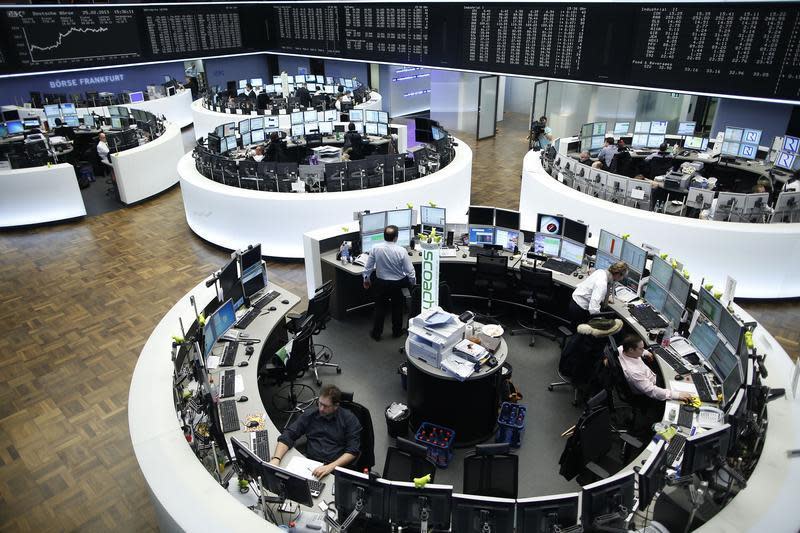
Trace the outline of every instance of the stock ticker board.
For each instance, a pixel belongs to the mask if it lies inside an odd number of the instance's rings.
[[[311,55],[326,58],[412,65],[669,90],[718,94],[800,102],[800,9],[793,3],[683,3],[668,5],[648,3],[368,3],[270,3],[248,2],[223,4],[72,7],[0,7],[0,74],[13,74],[257,52]]]

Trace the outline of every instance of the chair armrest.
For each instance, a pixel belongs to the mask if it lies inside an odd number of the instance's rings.
[[[294,320],[300,318],[302,315],[302,313],[295,312],[291,312],[286,314],[287,319],[292,320]]]
[[[643,443],[634,437],[627,433],[618,433],[621,440],[629,445],[634,447],[638,449],[643,447]]]
[[[586,468],[591,472],[602,479],[608,478],[611,474],[594,462],[591,461],[586,464]]]

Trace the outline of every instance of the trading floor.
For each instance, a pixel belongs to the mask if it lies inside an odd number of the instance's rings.
[[[0,339],[3,356],[0,377],[0,530],[17,531],[73,530],[92,531],[154,531],[157,527],[152,505],[132,449],[128,429],[127,402],[131,376],[142,346],[159,320],[176,301],[228,258],[228,253],[200,240],[185,223],[180,188],[174,188],[149,202],[73,222],[0,233],[0,296],[4,332]],[[474,151],[472,203],[515,209],[518,204],[522,159],[527,149],[525,116],[506,114],[495,138],[475,143],[471,134],[460,135]],[[797,301],[741,302],[795,359],[798,353],[800,306]],[[268,263],[271,280],[300,296],[306,292],[302,262]],[[377,470],[382,467],[386,438],[382,413],[372,412],[376,435]],[[389,358],[394,350],[398,366],[403,358],[387,338],[380,352]],[[338,383],[345,385],[354,372],[342,356],[343,371]],[[546,391],[522,390],[532,400]],[[527,446],[539,439],[529,426]],[[522,495],[536,493],[536,486],[521,490]],[[368,342],[367,329],[363,327],[363,340]],[[391,384],[399,390],[399,379]]]

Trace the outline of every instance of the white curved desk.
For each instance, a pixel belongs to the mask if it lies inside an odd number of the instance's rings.
[[[535,228],[537,213],[560,214],[588,223],[594,235],[594,245],[599,235],[598,228],[605,228],[618,234],[630,234],[632,242],[652,244],[681,261],[691,273],[701,273],[718,288],[723,288],[728,274],[737,281],[736,296],[747,298],[784,298],[800,296],[800,277],[796,271],[800,262],[800,224],[755,224],[698,220],[644,211],[595,198],[567,187],[546,173],[542,166],[539,152],[528,152],[524,159],[519,208],[522,228]]]
[[[122,203],[129,204],[137,202],[157,194],[169,188],[179,181],[176,170],[179,160],[184,154],[184,150],[180,127],[172,124],[167,124],[166,130],[160,137],[141,146],[110,155],[117,180],[117,185]]]
[[[239,114],[235,112],[229,113],[210,110],[203,106],[203,98],[191,102],[191,107],[192,121],[194,122],[195,138],[199,139],[206,136],[208,132],[213,132],[216,127],[223,124],[233,122],[237,122],[251,116],[259,116],[261,115],[243,114]],[[353,106],[357,109],[374,110],[382,110],[382,96],[378,93],[372,92],[369,101]]]
[[[54,165],[20,169],[4,170],[0,171],[0,227],[10,227],[51,222],[85,216],[86,211],[73,166],[65,163]]]
[[[193,231],[203,239],[228,249],[238,249],[254,242],[261,242],[264,255],[275,257],[298,258],[304,257],[303,234],[321,226],[330,226],[353,218],[353,212],[367,209],[375,211],[403,208],[409,203],[418,206],[432,201],[453,213],[465,213],[469,205],[471,180],[472,151],[466,144],[456,139],[455,156],[449,165],[434,173],[405,183],[356,191],[297,194],[248,190],[224,185],[210,180],[197,171],[191,154],[186,154],[180,161],[178,167],[187,222]]]

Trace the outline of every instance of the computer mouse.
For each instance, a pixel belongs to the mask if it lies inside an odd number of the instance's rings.
[[[684,379],[682,375],[676,375],[674,379],[677,381],[683,381],[683,379]]]
[[[583,279],[584,277],[584,275],[583,274],[579,274],[578,277],[579,279]]]
[[[247,346],[246,349],[245,354],[248,355],[248,356],[253,354],[254,352],[254,347],[252,346]]]
[[[270,311],[273,311],[277,310],[277,307],[275,306],[271,306],[267,309]]]
[[[463,255],[460,257],[465,258],[467,257],[467,254],[461,254]]]
[[[288,304],[289,304],[289,300],[285,299],[280,302],[285,305]]]
[[[409,251],[408,254],[409,256],[413,256],[413,251]]]
[[[254,428],[259,426],[260,424],[258,420],[250,420],[246,425],[246,427],[250,428]]]
[[[242,361],[237,365],[240,367],[245,367],[249,365],[249,362],[247,361]]]
[[[575,273],[574,271],[572,275],[575,277],[577,277],[579,275],[577,271]]]

